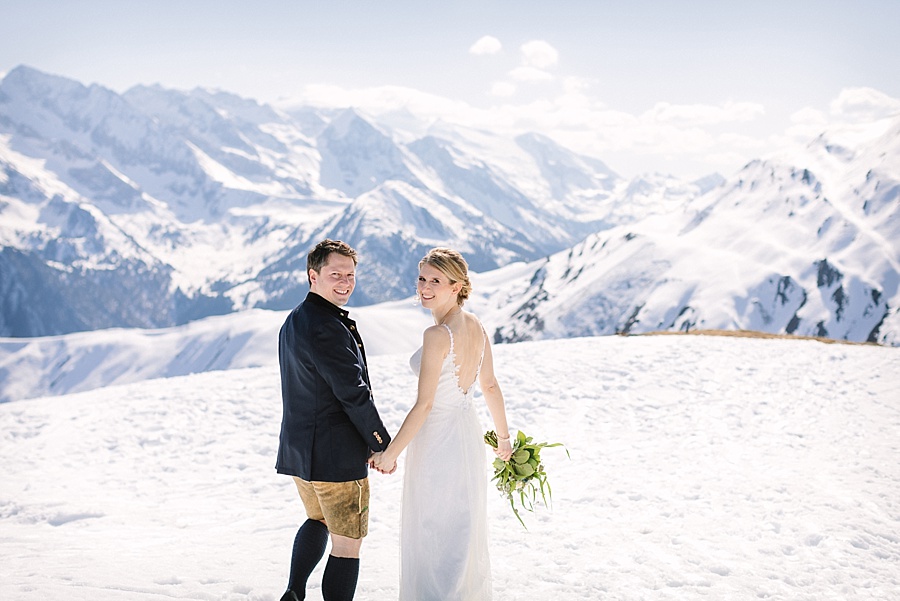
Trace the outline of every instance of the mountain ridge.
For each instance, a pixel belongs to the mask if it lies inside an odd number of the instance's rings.
[[[142,295],[149,285],[166,293],[153,301],[164,305],[148,322],[135,320],[126,310],[107,312],[65,325],[40,323],[49,310],[38,297],[24,302],[27,292],[0,300],[6,314],[28,312],[35,326],[15,330],[16,335],[39,335],[97,327],[136,326],[165,327],[207,315],[257,307],[288,309],[305,281],[305,267],[292,256],[302,254],[331,223],[336,235],[352,235],[354,214],[381,197],[381,210],[392,230],[365,233],[365,239],[349,239],[356,246],[368,246],[369,265],[391,264],[417,253],[435,236],[409,229],[403,204],[387,200],[415,196],[417,205],[429,214],[448,210],[457,218],[452,235],[440,237],[460,241],[475,265],[491,265],[530,259],[560,249],[579,236],[568,230],[586,227],[561,210],[529,203],[529,198],[489,165],[446,142],[457,163],[430,165],[382,126],[353,111],[306,111],[299,121],[277,109],[223,92],[166,90],[159,86],[137,86],[120,95],[95,84],[89,87],[26,67],[15,68],[0,83],[0,160],[4,174],[0,182],[6,214],[27,212],[21,204],[37,206],[40,212],[27,223],[4,224],[3,243],[43,264],[46,286],[66,280],[57,267],[79,262],[87,277],[86,297],[108,293],[99,284],[95,254],[86,251],[51,264],[47,256],[51,238],[76,246],[101,248],[108,255],[124,254],[119,243],[97,234],[88,240],[79,229],[42,219],[42,206],[63,204],[70,213],[99,211],[104,223],[124,233],[141,251],[144,271],[157,273],[156,280],[130,279],[125,286]],[[475,181],[465,169],[478,163],[486,174],[483,202],[510,209],[489,220],[451,188]],[[407,294],[408,283],[362,279],[357,302],[380,302]],[[468,243],[467,228],[483,232],[490,243]],[[21,163],[38,160],[44,167],[26,175]],[[25,195],[11,182],[37,182]],[[19,235],[24,227],[45,233],[31,238]],[[54,190],[41,185],[40,180],[54,180]],[[114,303],[122,307],[129,301],[122,295]],[[462,164],[462,175],[449,172]]]
[[[432,245],[452,246],[462,251],[489,289],[483,291],[480,309],[497,317],[496,341],[508,341],[663,329],[748,328],[898,344],[900,118],[882,121],[863,132],[824,132],[797,155],[755,159],[729,178],[713,175],[690,183],[666,174],[647,174],[625,181],[598,158],[580,156],[540,134],[499,135],[438,122],[398,130],[353,108],[295,107],[288,112],[225,92],[167,90],[159,86],[137,86],[122,94],[20,66],[0,80],[0,335],[33,336],[112,327],[162,328],[213,315],[258,308],[288,310],[306,293],[305,256],[309,247],[324,236],[346,239],[362,253],[355,306],[406,298],[412,289],[417,259]],[[526,281],[511,282],[509,274],[526,271]]]

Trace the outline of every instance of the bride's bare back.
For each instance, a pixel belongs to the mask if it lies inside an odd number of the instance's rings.
[[[468,394],[478,377],[483,361],[486,343],[485,336],[481,323],[473,314],[461,312],[446,323],[450,330],[452,335],[451,353],[453,354],[452,360],[456,369],[458,386],[464,394]]]

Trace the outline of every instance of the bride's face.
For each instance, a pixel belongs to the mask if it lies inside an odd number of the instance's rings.
[[[456,297],[461,287],[459,283],[451,284],[448,276],[438,269],[428,264],[424,264],[420,270],[417,282],[417,290],[422,306],[426,308],[432,308],[441,307],[450,302],[456,302]]]

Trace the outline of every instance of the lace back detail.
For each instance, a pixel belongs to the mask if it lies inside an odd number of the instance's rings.
[[[463,389],[459,382],[461,366],[456,359],[453,333],[450,327],[446,324],[441,324],[447,331],[450,338],[450,349],[448,354],[448,358],[452,366],[457,388],[464,397],[468,400],[471,392],[480,375],[480,371],[483,363],[484,353],[486,346],[486,334],[482,328],[482,345],[481,352],[474,379],[467,389]]]

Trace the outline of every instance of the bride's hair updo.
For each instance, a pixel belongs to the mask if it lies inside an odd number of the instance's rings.
[[[425,263],[439,270],[449,278],[451,284],[461,282],[462,286],[457,296],[457,304],[462,306],[471,293],[472,288],[468,273],[468,264],[460,253],[452,249],[439,247],[431,249],[419,263],[419,270]]]

